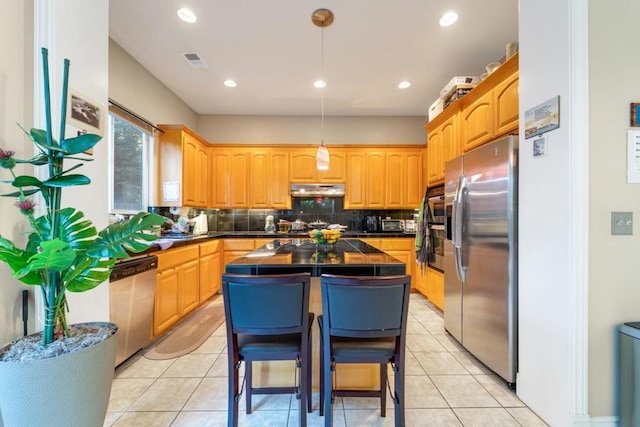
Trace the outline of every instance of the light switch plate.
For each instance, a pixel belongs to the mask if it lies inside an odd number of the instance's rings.
[[[633,212],[611,212],[611,235],[633,235]]]

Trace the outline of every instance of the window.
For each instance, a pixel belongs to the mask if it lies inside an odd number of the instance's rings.
[[[110,112],[109,116],[110,140],[110,212],[133,213],[141,211],[147,211],[148,206],[149,180],[150,173],[149,168],[149,154],[153,141],[153,135],[125,118]]]

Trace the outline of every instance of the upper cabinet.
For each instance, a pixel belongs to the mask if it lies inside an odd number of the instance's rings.
[[[445,162],[461,154],[507,134],[517,132],[519,124],[518,71],[518,54],[516,54],[461,99],[452,103],[441,113],[425,126],[427,133],[427,184],[431,186],[444,183]]]
[[[275,149],[268,147],[241,147],[215,146],[210,149],[212,177],[210,184],[211,202],[211,208],[260,208],[291,209],[291,200],[289,193],[289,153],[281,149]]]
[[[153,204],[164,206],[176,206],[207,207],[209,203],[208,193],[209,171],[209,150],[207,142],[185,126],[177,125],[159,125],[164,132],[159,139],[159,148],[157,154],[158,180],[154,183],[156,187],[152,201]]]
[[[325,171],[318,171],[316,167],[316,155],[317,147],[305,148],[295,148],[291,150],[290,159],[290,179],[292,183],[344,183],[346,178],[345,174],[346,170],[346,151],[342,148],[328,146],[330,157],[329,170]]]
[[[346,193],[344,203],[345,209],[381,209],[385,208],[402,209],[414,209],[419,207],[423,192],[423,160],[421,148],[403,147],[393,148],[367,147],[349,149],[347,153],[347,166]]]

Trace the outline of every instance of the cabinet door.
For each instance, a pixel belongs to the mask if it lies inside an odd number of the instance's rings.
[[[269,168],[270,156],[268,152],[264,151],[250,152],[250,165],[249,170],[250,176],[249,180],[250,184],[249,186],[250,190],[249,194],[250,198],[249,205],[253,208],[270,208],[269,197],[269,190],[271,183],[271,177],[273,176],[270,172]]]
[[[199,306],[199,260],[194,260],[186,263],[179,268],[179,280],[180,294],[179,298],[180,304],[180,315],[183,316]]]
[[[435,128],[429,132],[428,139],[427,156],[428,184],[433,185],[438,184],[443,182],[442,163],[442,136],[440,128]]]
[[[415,289],[416,283],[413,272],[413,267],[415,259],[412,255],[412,251],[408,250],[398,251],[400,250],[387,250],[386,253],[401,261],[406,264],[406,269],[405,274],[412,276],[412,284],[411,286],[412,290]]]
[[[249,206],[248,184],[249,172],[249,156],[248,152],[242,151],[233,151],[231,154],[229,176],[230,174],[230,200],[232,208],[248,208]]]
[[[496,136],[503,135],[518,129],[519,119],[519,85],[518,72],[515,73],[508,77],[502,82],[495,87],[493,91],[494,95],[495,115],[496,130],[495,133]]]
[[[493,92],[489,91],[470,104],[464,106],[463,113],[462,133],[463,137],[463,150],[467,151],[485,143],[491,140],[494,136],[494,127],[493,106],[492,102]]]
[[[209,191],[209,184],[210,180],[209,175],[209,155],[208,148],[199,144],[196,153],[196,181],[195,185],[196,191],[196,206],[201,207],[209,207],[209,199],[208,195]]]
[[[290,192],[289,161],[289,152],[272,152],[270,162],[270,171],[268,176],[262,178],[269,182],[270,196],[270,207],[276,209],[291,209],[292,203]]]
[[[349,151],[347,155],[346,188],[346,192],[344,200],[344,205],[345,209],[363,209],[366,205],[365,197],[366,193],[366,157],[365,150],[355,149]]]
[[[219,149],[212,149],[211,158],[211,190],[210,194],[211,200],[211,207],[218,208],[227,208],[231,207],[230,190],[230,173],[231,163],[230,154]]]
[[[318,181],[318,176],[316,168],[315,150],[309,149],[299,149],[293,151],[290,156],[291,161],[290,166],[291,182],[296,183],[313,183]]]
[[[201,303],[208,299],[220,290],[221,286],[220,268],[220,252],[211,254],[200,257],[200,278],[199,299]]]
[[[154,309],[154,337],[166,330],[176,322],[180,317],[180,309],[178,301],[179,289],[178,270],[173,268],[157,273],[156,280],[156,285]]]
[[[197,206],[198,190],[200,185],[198,177],[198,164],[199,158],[198,153],[199,143],[191,136],[183,132],[182,143],[183,162],[182,167],[182,206]]]
[[[386,180],[384,181],[385,187],[385,208],[393,208],[398,209],[404,207],[404,199],[403,194],[405,190],[406,176],[406,171],[404,167],[404,155],[401,153],[388,152],[386,155],[385,164],[386,168],[385,169]]]
[[[444,276],[441,272],[428,268],[427,269],[428,295],[429,300],[437,307],[444,312]]]
[[[405,175],[407,179],[404,188],[405,189],[404,194],[404,208],[413,209],[419,208],[424,194],[424,187],[422,179],[423,172],[422,167],[423,163],[421,150],[417,150],[414,152],[405,153]]]
[[[455,114],[441,125],[442,144],[442,150],[443,156],[441,168],[441,177],[444,181],[444,163],[460,155],[461,153],[460,139],[458,123],[459,114]]]
[[[385,202],[385,177],[384,171],[386,170],[385,165],[385,153],[381,151],[371,151],[367,153],[367,172],[366,203],[368,208],[384,208]]]

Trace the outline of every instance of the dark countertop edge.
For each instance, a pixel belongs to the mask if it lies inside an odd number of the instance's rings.
[[[194,244],[198,244],[217,239],[250,238],[278,239],[287,238],[295,239],[308,238],[308,234],[291,234],[269,233],[257,231],[239,231],[235,232],[225,231],[211,232],[206,235],[193,236],[182,239],[159,239],[164,240],[172,240],[172,245],[163,250],[178,248]],[[388,232],[384,233],[346,232],[341,237],[346,238],[414,238],[416,233],[392,233]],[[162,251],[161,247],[152,243],[148,249],[141,253],[130,255],[134,256],[138,256],[155,252]]]

